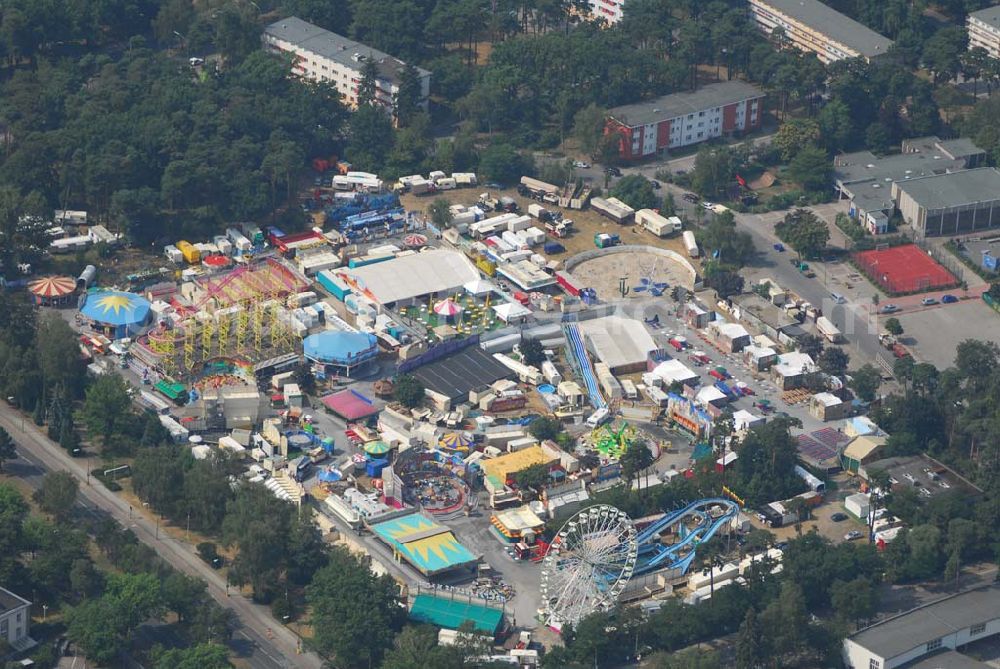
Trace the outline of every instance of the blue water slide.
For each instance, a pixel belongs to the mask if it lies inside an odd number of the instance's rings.
[[[637,537],[639,544],[639,558],[634,573],[639,574],[650,572],[662,568],[670,568],[686,573],[695,559],[697,545],[710,540],[721,527],[732,520],[740,508],[730,500],[722,498],[710,498],[696,501],[682,508],[668,513],[641,531]],[[669,546],[659,543],[659,535],[670,528],[676,526],[680,541]],[[721,506],[725,511],[715,519],[710,515],[709,510],[713,506]],[[693,527],[689,527],[686,521],[696,519]]]
[[[582,338],[577,325],[572,323],[565,326],[567,339],[570,345],[570,349],[576,359],[588,393],[590,402],[595,409],[605,408],[607,405],[600,391],[590,358],[585,349]]]

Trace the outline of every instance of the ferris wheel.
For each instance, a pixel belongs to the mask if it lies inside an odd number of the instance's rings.
[[[638,550],[637,533],[632,521],[627,514],[612,506],[598,505],[581,510],[566,522],[554,539],[544,560],[541,578],[541,613],[546,624],[559,629],[564,624],[576,624],[589,613],[612,607],[631,576],[635,567]]]

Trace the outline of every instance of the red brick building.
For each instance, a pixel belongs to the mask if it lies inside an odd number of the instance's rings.
[[[694,91],[672,94],[649,101],[610,109],[604,132],[621,134],[620,156],[624,160],[635,160],[718,137],[758,129],[761,125],[765,93],[758,88],[743,81],[734,80],[706,85]]]

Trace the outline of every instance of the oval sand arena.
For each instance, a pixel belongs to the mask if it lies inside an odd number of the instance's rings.
[[[668,295],[673,287],[678,286],[693,290],[695,282],[695,270],[685,258],[672,251],[645,246],[621,246],[610,249],[589,251],[568,260],[566,264],[569,272],[581,286],[595,289],[599,298],[606,301],[621,298],[621,279],[625,278],[625,285],[629,289],[628,298],[647,298],[657,294]]]

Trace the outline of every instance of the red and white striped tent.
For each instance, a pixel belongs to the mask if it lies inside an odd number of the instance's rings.
[[[62,304],[67,302],[76,290],[76,281],[70,277],[60,276],[49,276],[28,283],[28,290],[33,296],[37,304],[44,305]]]
[[[462,313],[463,307],[451,299],[450,298],[441,301],[434,305],[433,310],[437,315],[448,317],[454,317]]]

